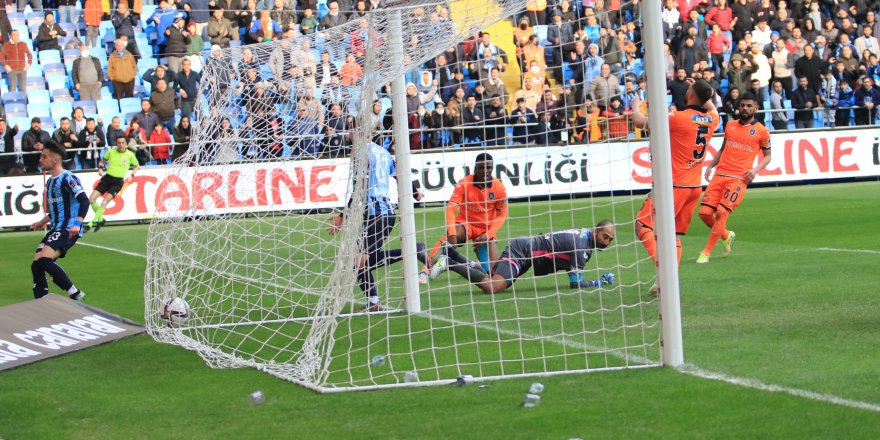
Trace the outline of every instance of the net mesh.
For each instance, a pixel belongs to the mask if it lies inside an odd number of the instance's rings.
[[[656,301],[645,293],[655,274],[630,229],[642,199],[628,194],[583,198],[627,186],[631,157],[616,144],[599,142],[579,147],[567,145],[563,132],[583,142],[614,138],[606,119],[594,118],[584,98],[592,89],[585,79],[564,89],[565,73],[547,68],[541,80],[518,73],[529,65],[528,48],[510,55],[505,74],[541,85],[554,83],[548,76],[559,74],[557,113],[567,115],[553,131],[564,144],[551,147],[547,138],[528,148],[514,148],[520,128],[538,122],[502,118],[465,122],[470,106],[463,104],[451,130],[427,132],[417,140],[487,148],[494,155],[497,177],[516,188],[539,183],[552,187],[550,193],[532,194],[526,188],[513,195],[509,216],[497,239],[499,251],[512,238],[593,225],[606,217],[618,223],[618,243],[591,260],[584,273],[588,279],[612,270],[620,283],[592,290],[570,289],[565,275],[521,278],[506,294],[489,296],[448,272],[422,286],[422,313],[406,315],[400,264],[375,270],[386,314],[353,313],[366,302],[354,278],[364,248],[363,235],[370,167],[369,144],[390,145],[390,81],[403,74],[417,81],[419,67],[502,19],[524,13],[526,1],[387,1],[387,7],[310,35],[292,33],[277,41],[213,51],[204,62],[195,126],[188,152],[173,166],[158,192],[156,217],[150,228],[145,298],[147,327],[153,338],[196,350],[211,367],[252,367],[319,390],[363,389],[411,382],[404,373],[416,373],[419,383],[443,382],[464,374],[485,378],[657,365],[659,332]],[[413,153],[414,178],[441,200],[449,199],[455,181],[472,172],[477,150],[461,150],[451,154],[424,152]],[[426,207],[416,212],[417,239],[431,247],[446,231],[443,207]],[[163,302],[178,295],[190,304],[190,319],[182,326],[171,326],[158,316]],[[412,106],[423,107],[443,92],[428,81],[415,94]],[[328,209],[342,210],[345,219],[337,235],[326,234]],[[461,59],[455,64],[491,75],[491,66]],[[600,11],[597,19],[620,17],[621,11]],[[394,232],[385,249],[400,247]],[[520,37],[509,30],[495,40]],[[628,61],[620,74],[632,73]],[[549,45],[546,55],[562,47]],[[472,255],[469,243],[461,251]]]

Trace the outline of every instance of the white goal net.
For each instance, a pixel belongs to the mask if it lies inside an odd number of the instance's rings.
[[[585,98],[592,89],[584,78],[571,82],[571,63],[564,59],[577,45],[553,44],[544,25],[528,26],[541,40],[537,49],[517,41],[515,48],[502,49],[523,36],[508,18],[528,16],[525,0],[389,0],[383,8],[302,35],[298,26],[279,33],[268,24],[264,43],[212,51],[205,61],[190,150],[168,170],[149,232],[145,301],[146,326],[155,339],[195,350],[212,368],[252,367],[322,392],[447,383],[465,374],[483,379],[655,366],[661,361],[657,299],[648,294],[656,270],[633,233],[633,223],[644,197],[633,192],[651,187],[643,177],[650,171],[633,166],[648,157],[645,142],[634,139],[625,119],[599,115]],[[593,252],[578,276],[598,285],[572,288],[566,270],[537,277],[534,270],[524,272],[506,291],[489,296],[451,270],[421,275],[418,313],[407,313],[402,264],[392,263],[417,256],[401,248],[400,222],[414,219],[417,240],[441,262],[446,245],[434,246],[447,232],[446,206],[457,181],[474,172],[481,152],[493,157],[492,174],[505,186],[508,199],[506,218],[496,233],[499,253],[514,239],[593,226],[606,219],[616,224],[616,238],[607,249]],[[376,195],[376,150],[393,152],[391,81],[405,75],[410,85],[406,98],[412,168],[395,170],[416,180],[424,197],[410,219],[400,218],[376,257],[364,220],[377,212],[399,212],[396,183],[391,182],[389,196]],[[558,97],[556,105],[520,120],[514,114],[519,96],[531,107],[536,96],[524,82]],[[189,319],[173,325],[159,316],[163,304],[177,296],[189,304]],[[528,76],[535,49],[545,57],[562,56],[541,66],[544,77]],[[376,264],[365,287],[362,259],[367,254],[388,264]],[[365,288],[378,294],[381,311],[370,313]],[[473,242],[456,248],[467,259],[479,261]],[[619,21],[625,10],[598,12],[597,18]],[[508,91],[485,92],[486,84],[497,86],[495,67]],[[614,69],[622,80],[632,74],[629,61]],[[336,212],[343,214],[336,235],[327,233]],[[479,119],[467,95],[478,93]],[[458,94],[457,73],[471,89]],[[466,58],[471,53],[490,50],[485,59]],[[613,274],[614,283],[602,283],[603,274]]]

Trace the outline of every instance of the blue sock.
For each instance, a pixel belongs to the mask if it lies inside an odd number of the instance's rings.
[[[43,269],[38,261],[33,261],[31,267],[33,278],[33,290],[34,298],[37,299],[42,297],[48,294],[48,282]]]
[[[486,273],[490,273],[490,264],[488,250],[488,245],[479,245],[474,248],[481,266]]]

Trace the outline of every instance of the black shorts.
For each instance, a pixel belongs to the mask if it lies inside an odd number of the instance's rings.
[[[115,197],[124,185],[124,179],[115,177],[108,175],[110,174],[105,174],[101,179],[95,189],[97,191],[101,194],[107,193]]]
[[[60,252],[59,258],[64,258],[68,250],[77,242],[79,235],[75,235],[74,237],[70,238],[68,231],[60,231],[50,230],[41,241],[36,250],[36,252],[40,252],[44,246],[48,246]]]
[[[494,266],[493,273],[502,276],[507,282],[507,286],[510,287],[516,279],[526,273],[532,267],[531,250],[531,238],[518,238],[511,241],[501,254],[500,259]]]
[[[365,219],[363,231],[363,252],[369,254],[373,254],[382,248],[386,239],[390,234],[394,227],[396,222],[396,217],[389,215],[382,215],[378,216],[370,216]]]

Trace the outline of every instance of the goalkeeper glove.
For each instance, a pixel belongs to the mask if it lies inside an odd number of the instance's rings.
[[[584,280],[580,281],[579,286],[581,288],[605,286],[614,284],[615,280],[614,275],[610,272],[601,275],[603,276],[596,280]]]

